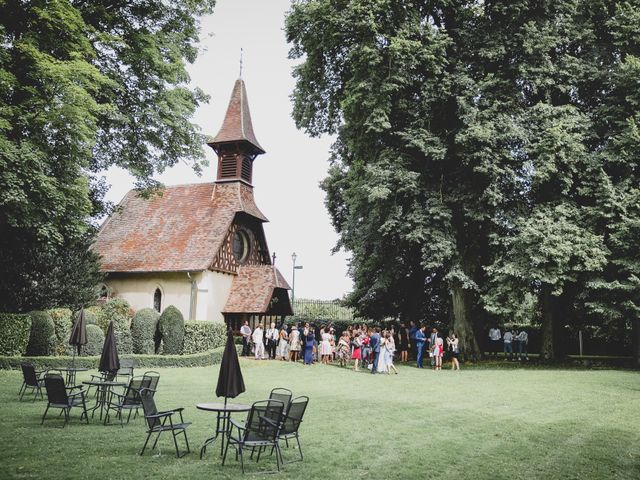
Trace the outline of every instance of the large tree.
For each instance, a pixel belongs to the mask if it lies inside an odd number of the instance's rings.
[[[572,0],[541,2],[528,0],[454,1],[382,0],[312,0],[295,2],[287,20],[287,37],[293,45],[291,56],[302,60],[295,70],[294,117],[299,127],[314,135],[336,133],[338,137],[325,187],[328,207],[343,246],[354,253],[351,268],[356,285],[351,301],[357,308],[423,315],[430,304],[425,280],[436,278],[442,290],[451,292],[452,327],[460,334],[464,351],[473,355],[479,352],[475,334],[488,314],[511,320],[535,294],[543,322],[544,352],[549,358],[557,355],[554,337],[563,322],[572,322],[585,303],[579,298],[589,282],[615,263],[629,290],[635,281],[631,252],[613,244],[614,239],[630,238],[637,212],[630,207],[616,217],[622,223],[615,238],[602,197],[602,183],[609,181],[616,196],[637,188],[637,148],[637,87],[631,85],[637,59],[638,8],[631,2]],[[626,157],[619,152],[623,132]],[[626,255],[623,269],[618,255]]]
[[[67,300],[74,290],[84,291],[98,279],[95,257],[81,251],[91,227],[91,219],[106,212],[102,201],[105,185],[99,173],[113,165],[125,168],[135,176],[140,187],[154,187],[152,176],[182,159],[199,168],[203,155],[201,134],[189,121],[195,109],[206,97],[200,90],[189,88],[185,62],[194,62],[197,52],[199,16],[212,11],[215,0],[175,1],[147,0],[97,2],[77,0],[0,1],[0,200],[1,264],[4,268],[0,285],[0,310],[46,307]],[[47,259],[70,257],[77,259],[75,274],[67,277],[67,292],[56,296],[42,295],[50,265]]]

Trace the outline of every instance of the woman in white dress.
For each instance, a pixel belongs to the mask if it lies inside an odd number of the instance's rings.
[[[394,353],[396,349],[395,347],[395,343],[392,332],[387,332],[385,346],[384,350],[384,354],[386,366],[386,372],[390,374],[392,369],[396,375],[398,372],[394,365],[393,360]]]
[[[279,338],[278,345],[276,351],[276,357],[278,357],[282,360],[288,359],[288,353],[289,349],[288,342],[288,337],[286,329],[286,326],[283,326],[279,333]]]
[[[387,332],[386,330],[381,333],[380,338],[380,351],[378,355],[378,362],[376,366],[376,371],[380,373],[388,373],[386,358],[385,352],[386,350],[387,340],[386,336]]]
[[[327,332],[322,328],[320,332],[321,341],[320,348],[321,359],[324,364],[328,365],[330,357],[332,356],[331,343],[331,334]]]
[[[259,324],[257,328],[254,331],[252,337],[254,344],[254,351],[255,359],[258,360],[263,359],[265,350],[264,345],[264,330],[262,324]]]
[[[298,360],[298,355],[301,349],[300,338],[300,333],[296,325],[294,325],[289,336],[289,346],[290,356],[289,360],[295,362]]]

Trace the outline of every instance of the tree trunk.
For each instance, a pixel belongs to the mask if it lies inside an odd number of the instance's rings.
[[[480,350],[476,339],[471,317],[471,309],[472,301],[471,296],[472,292],[466,289],[465,290],[461,284],[457,283],[451,288],[452,296],[452,309],[453,315],[452,330],[458,336],[460,351],[464,359],[477,360],[480,356]]]
[[[552,287],[547,284],[543,284],[541,292],[542,326],[541,333],[541,342],[540,355],[543,360],[553,360],[557,358],[557,350],[556,346],[557,338],[557,325],[558,321],[557,308],[558,299],[552,295]]]
[[[634,366],[640,367],[640,318],[636,318],[632,320],[632,346],[633,350],[632,352],[633,356]]]

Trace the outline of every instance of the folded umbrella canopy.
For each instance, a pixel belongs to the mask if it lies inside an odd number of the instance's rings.
[[[87,344],[87,334],[86,321],[84,309],[82,307],[73,326],[69,340],[69,345],[77,347],[74,350],[74,358],[77,350],[77,354],[80,355],[81,346]]]
[[[119,370],[120,366],[119,356],[116,347],[116,340],[113,325],[113,321],[110,321],[104,343],[100,360],[99,367],[100,372],[115,374]]]
[[[245,391],[245,386],[238,358],[235,344],[231,329],[228,330],[227,340],[220,368],[216,391],[216,395],[220,397],[224,396],[226,405],[227,398],[234,398]]]

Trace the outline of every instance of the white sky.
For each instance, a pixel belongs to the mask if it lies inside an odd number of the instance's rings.
[[[210,103],[197,111],[193,121],[208,135],[215,135],[222,123],[233,85],[238,76],[240,49],[244,48],[244,64],[243,73],[256,137],[267,153],[258,157],[254,163],[253,182],[257,205],[270,221],[264,225],[269,249],[277,254],[276,265],[291,284],[292,272],[291,253],[297,253],[297,264],[305,268],[296,271],[295,297],[300,298],[329,299],[339,298],[352,289],[352,281],[347,275],[347,255],[342,252],[332,255],[331,250],[337,239],[324,204],[324,194],[318,183],[326,176],[331,138],[314,139],[297,130],[291,116],[292,106],[289,97],[294,87],[291,71],[293,63],[287,58],[289,47],[285,41],[284,16],[289,7],[289,0],[218,0],[214,14],[203,20],[201,37],[203,51],[194,64],[188,67],[193,84],[211,96]],[[210,148],[206,147],[209,164],[200,178],[187,165],[179,164],[155,178],[168,185],[214,181],[216,173],[217,160]],[[106,177],[111,187],[105,199],[118,203],[133,186],[133,179],[123,170],[113,168],[108,171]]]

